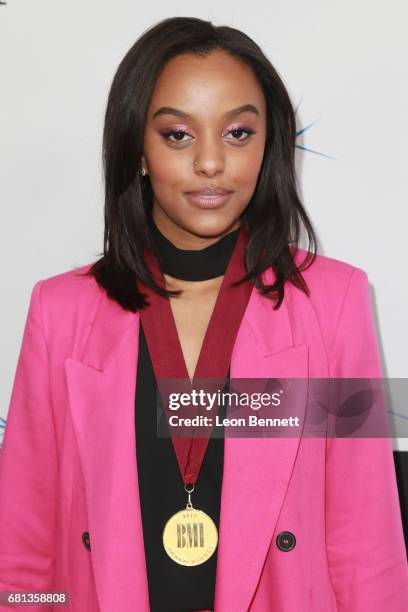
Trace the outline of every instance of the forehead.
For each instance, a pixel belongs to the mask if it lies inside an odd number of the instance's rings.
[[[149,112],[150,118],[160,106],[170,106],[182,109],[187,113],[197,116],[202,116],[221,113],[244,104],[251,104],[257,107],[261,115],[265,111],[263,91],[251,68],[247,64],[223,51],[216,50],[205,56],[196,56],[190,53],[177,56],[171,59],[165,66],[157,81],[150,101]]]

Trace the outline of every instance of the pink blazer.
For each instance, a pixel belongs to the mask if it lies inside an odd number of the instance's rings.
[[[68,591],[71,603],[64,609],[74,612],[147,612],[149,608],[135,449],[134,406],[138,348],[139,315],[124,310],[101,291],[93,279],[75,275],[89,265],[41,280],[34,284],[13,386],[0,463],[0,590],[33,592]],[[408,571],[391,445],[389,438],[226,438],[214,612],[406,612],[408,608]],[[278,310],[254,288],[237,337],[231,361],[231,377],[382,377],[382,372],[372,313],[367,275],[362,269],[321,255],[304,274],[312,297],[287,284],[284,302]],[[296,547],[286,552],[277,547],[276,536],[285,530],[295,534]],[[264,274],[267,282],[275,280],[271,268]],[[83,540],[83,533],[89,532],[90,546]],[[45,609],[31,606],[32,612]]]

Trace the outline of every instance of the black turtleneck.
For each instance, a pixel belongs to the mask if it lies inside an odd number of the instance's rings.
[[[227,234],[211,245],[203,249],[195,250],[187,250],[178,248],[160,232],[157,226],[153,222],[152,229],[153,238],[158,249],[162,272],[176,278],[191,281],[201,281],[210,279],[224,275],[226,269],[231,255],[239,234],[240,227]]]
[[[193,567],[183,566],[176,563],[165,552],[162,542],[162,534],[165,523],[173,514],[186,506],[187,500],[171,438],[157,438],[156,381],[143,329],[140,323],[135,406],[136,449],[146,565],[151,612],[190,612],[194,610],[214,610],[216,567],[218,550],[203,564]],[[210,279],[224,274],[239,234],[239,228],[227,234],[208,247],[198,250],[179,249],[168,240],[153,222],[152,231],[162,271],[174,278],[195,281]],[[210,438],[194,491],[194,506],[209,514],[219,529],[220,506],[224,452],[224,438]]]

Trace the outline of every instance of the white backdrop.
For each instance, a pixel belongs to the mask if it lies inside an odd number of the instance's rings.
[[[408,378],[408,305],[406,227],[408,222],[405,149],[408,143],[407,27],[408,3],[401,1],[344,0],[276,1],[171,2],[151,2],[84,0],[37,0],[0,5],[1,106],[0,121],[0,191],[2,218],[1,260],[2,264],[1,357],[2,378],[0,414],[5,419],[31,290],[35,281],[93,261],[102,248],[103,196],[100,154],[104,110],[110,84],[119,61],[143,30],[162,18],[172,16],[195,16],[242,29],[260,44],[284,80],[297,111],[298,132],[297,169],[302,199],[318,232],[323,254],[361,267],[368,273],[386,376]],[[408,450],[408,438],[393,441],[395,449]]]

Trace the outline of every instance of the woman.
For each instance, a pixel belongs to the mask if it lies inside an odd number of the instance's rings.
[[[256,44],[241,31],[192,18],[170,18],[147,30],[123,58],[113,81],[106,112],[103,149],[106,186],[104,255],[96,262],[37,282],[33,289],[12,395],[0,466],[0,590],[34,592],[64,591],[69,595],[67,610],[94,612],[214,610],[218,612],[337,612],[404,612],[408,604],[408,574],[390,440],[386,438],[212,438],[203,444],[156,436],[157,383],[161,377],[275,378],[382,377],[382,373],[369,296],[367,273],[351,264],[315,254],[315,233],[296,192],[294,164],[295,121],[290,99],[278,74]],[[202,512],[206,547],[202,558],[188,550],[189,524],[178,522],[179,550],[172,540],[171,521],[183,511]],[[301,224],[309,237],[309,250],[298,248]]]

